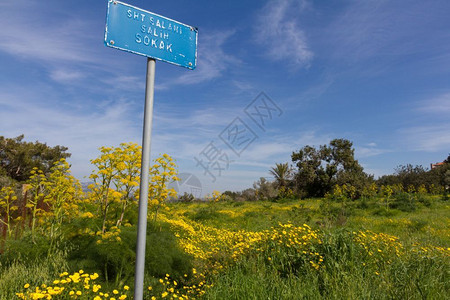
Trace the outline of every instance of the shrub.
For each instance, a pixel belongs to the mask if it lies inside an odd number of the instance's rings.
[[[78,246],[71,252],[69,258],[72,269],[76,269],[81,268],[90,272],[101,272],[102,277],[107,281],[118,283],[122,281],[132,281],[135,265],[136,227],[122,227],[120,231],[116,234],[105,235],[94,238],[89,235],[79,235],[72,242]],[[170,274],[173,276],[181,276],[188,273],[189,268],[191,267],[190,256],[181,250],[177,244],[175,235],[170,231],[168,226],[164,223],[159,222],[157,223],[149,222],[147,230],[146,259],[146,273],[151,276],[158,277],[162,277],[166,274]]]
[[[415,211],[417,207],[416,206],[416,200],[414,196],[412,194],[402,192],[404,193],[399,193],[394,196],[394,200],[389,206],[392,208],[398,209],[402,211],[409,212]]]
[[[178,200],[181,202],[190,203],[194,201],[195,199],[195,198],[192,194],[188,193],[185,192],[182,196],[180,196]]]
[[[214,219],[219,217],[219,213],[217,212],[217,208],[215,205],[211,205],[214,203],[208,203],[208,205],[198,208],[190,218],[195,221],[202,221],[207,220]]]

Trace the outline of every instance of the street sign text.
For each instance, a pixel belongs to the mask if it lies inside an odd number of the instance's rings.
[[[109,0],[108,7],[105,35],[105,44],[110,47],[126,51],[160,60],[191,69],[196,68],[197,54],[197,28],[190,26],[118,1]]]

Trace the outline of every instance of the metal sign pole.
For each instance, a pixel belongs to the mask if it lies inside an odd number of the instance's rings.
[[[142,147],[141,173],[140,182],[139,205],[138,225],[136,253],[134,300],[143,300],[144,273],[147,221],[148,194],[149,184],[150,153],[151,141],[152,119],[153,113],[154,91],[155,67],[156,61],[148,57],[147,62],[146,87],[143,136]]]

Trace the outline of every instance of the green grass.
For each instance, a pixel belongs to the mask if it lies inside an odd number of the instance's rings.
[[[440,201],[438,196],[430,196],[432,203],[430,207],[418,204],[417,210],[413,212],[405,212],[395,209],[386,209],[381,200],[375,199],[366,202],[368,208],[358,208],[362,205],[360,200],[346,203],[345,214],[339,215],[343,203],[330,203],[331,209],[335,211],[338,216],[331,216],[325,212],[321,206],[322,199],[291,200],[281,203],[264,201],[252,202],[227,202],[210,204],[206,203],[175,203],[171,204],[171,215],[176,216],[183,216],[210,226],[232,230],[239,230],[260,231],[282,223],[290,222],[296,225],[301,225],[306,223],[315,228],[342,228],[370,230],[378,232],[383,232],[398,236],[408,241],[412,235],[414,241],[444,247],[450,245],[450,202]]]
[[[199,262],[184,252],[177,242],[176,231],[163,221],[149,226],[147,232],[146,283],[155,287],[160,295],[164,290],[157,281],[167,273],[179,282],[189,282],[193,266],[202,268],[206,275],[205,282],[214,284],[206,292],[203,299],[450,299],[446,292],[450,290],[449,272],[450,268],[449,256],[437,251],[434,247],[448,248],[450,244],[450,203],[442,200],[438,197],[429,196],[428,201],[415,203],[415,211],[387,208],[381,199],[350,201],[343,203],[330,202],[322,199],[287,200],[279,202],[260,201],[256,202],[169,203],[170,210],[163,213],[172,220],[180,219],[230,231],[240,230],[258,232],[283,224],[292,223],[295,227],[307,224],[320,233],[322,242],[310,245],[310,250],[319,253],[325,259],[318,270],[311,267],[308,256],[293,252],[289,246],[276,244],[261,252],[250,251],[218,272],[212,272],[212,261]],[[0,299],[15,299],[15,293],[23,291],[24,283],[37,286],[43,283],[50,284],[64,271],[73,272],[82,268],[87,272],[100,274],[99,283],[108,290],[126,285],[133,286],[134,252],[136,228],[132,220],[132,226],[123,228],[120,234],[121,242],[113,240],[98,244],[93,236],[71,234],[54,249],[50,249],[45,236],[40,237],[34,245],[26,234],[21,240],[9,241],[7,249],[0,256]],[[397,242],[383,244],[383,236],[375,233],[381,233],[396,236],[402,245],[402,255],[396,256],[393,250]],[[357,240],[358,232],[374,231],[374,241],[368,239],[369,251]],[[73,233],[87,225],[81,218],[65,225],[64,232]],[[222,259],[230,254],[224,252],[216,259]]]
[[[406,256],[401,258],[393,257],[389,263],[380,261],[376,264],[370,264],[365,256],[361,255],[361,250],[347,231],[341,230],[326,234],[323,244],[317,249],[325,258],[325,265],[317,271],[313,269],[300,266],[298,270],[294,269],[288,273],[280,273],[279,266],[267,263],[267,259],[263,257],[254,257],[237,263],[215,278],[215,285],[206,293],[206,299],[447,299],[450,285],[447,279],[449,263],[439,258],[422,258],[410,253]]]
[[[0,262],[0,300],[7,300],[16,299],[16,292],[22,291],[24,289],[24,285],[28,283],[32,286],[39,286],[44,282],[51,283],[54,279],[59,277],[59,274],[68,269],[68,264],[64,253],[58,252],[46,257],[39,258],[24,262],[18,261],[12,261],[6,264]]]

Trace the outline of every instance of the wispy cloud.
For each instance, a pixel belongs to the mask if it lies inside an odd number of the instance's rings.
[[[408,149],[418,151],[428,151],[430,152],[446,150],[450,149],[450,122],[448,121],[438,125],[422,126],[417,126],[405,129],[399,130],[399,134],[404,144],[407,145]]]
[[[391,152],[391,150],[383,149],[376,147],[376,143],[370,143],[366,146],[355,146],[355,156],[357,159],[370,157],[375,156],[386,153]]]
[[[81,72],[75,70],[59,69],[56,68],[50,71],[50,76],[52,80],[62,83],[70,83],[76,80],[84,78],[84,74]]]
[[[412,125],[405,127],[399,129],[396,133],[399,142],[403,145],[407,145],[409,150],[433,152],[438,151],[447,151],[450,147],[450,120],[448,117],[450,114],[450,92],[444,92],[436,96],[432,96],[411,104],[409,110],[412,117]]]
[[[49,78],[59,84],[78,83],[84,83],[102,79],[106,76],[113,76],[123,70],[130,70],[130,60],[112,59],[117,54],[106,49],[102,43],[104,27],[102,23],[91,18],[83,18],[76,14],[72,14],[63,8],[64,4],[46,3],[33,0],[28,1],[16,0],[13,5],[6,3],[0,3],[0,28],[4,28],[0,32],[0,51],[18,60],[28,62],[32,66],[47,71]]]
[[[364,71],[379,74],[398,66],[409,60],[407,58],[416,57],[417,63],[425,61],[430,65],[432,59],[437,59],[442,63],[441,55],[447,55],[449,50],[448,37],[448,31],[439,23],[440,16],[449,9],[448,2],[442,1],[430,2],[410,1],[405,8],[405,3],[388,1],[351,1],[330,23],[320,38],[323,42],[327,55],[337,60],[352,64],[364,62],[371,62],[370,69]],[[366,64],[362,70],[369,68]],[[446,64],[448,67],[448,56]],[[434,34],[429,34],[431,30]]]
[[[436,115],[445,115],[447,118],[450,114],[450,93],[445,93],[436,97],[422,101],[417,103],[417,110],[421,112],[428,113]]]
[[[240,60],[231,54],[225,52],[224,47],[225,43],[234,35],[235,31],[233,30],[224,30],[226,31],[208,32],[200,32],[198,39],[198,63],[197,67],[194,71],[186,72],[177,78],[170,80],[170,85],[189,85],[203,83],[222,76],[228,69],[240,63]],[[169,88],[169,84],[163,84],[157,88],[164,89]]]
[[[269,141],[266,141],[266,137],[263,136],[253,142],[243,153],[241,157],[235,159],[235,165],[260,167],[268,170],[271,167],[276,163],[287,162],[291,162],[291,154],[294,152],[307,145],[314,146],[318,146],[323,144],[327,144],[330,140],[328,134],[320,134],[315,131],[302,131],[294,135],[287,136],[281,135],[277,135],[271,136]]]
[[[313,59],[314,54],[309,48],[306,36],[299,23],[299,17],[306,7],[306,1],[300,0],[285,0],[279,1],[271,0],[264,6],[257,16],[257,20],[254,31],[256,41],[266,49],[265,53],[268,58],[278,61],[283,60],[289,61],[297,67],[308,67]]]
[[[89,22],[71,18],[62,21],[56,26],[37,17],[43,17],[43,15],[33,13],[39,9],[32,1],[29,7],[24,6],[22,9],[2,10],[0,13],[0,27],[9,29],[0,31],[0,50],[24,59],[42,60],[53,64],[61,61],[65,62],[69,61],[80,62],[95,62],[96,57],[85,44],[86,36],[92,31]]]
[[[139,133],[132,121],[132,114],[130,105],[125,101],[109,101],[100,103],[100,107],[92,107],[90,112],[66,109],[62,106],[39,102],[39,95],[23,92],[18,94],[0,91],[0,128],[2,128],[2,134],[6,134],[10,137],[25,134],[26,140],[38,140],[52,145],[63,145],[68,147],[72,156],[70,160],[73,165],[74,174],[80,178],[88,174],[91,168],[89,161],[98,155],[96,148],[107,145],[116,145],[125,141],[140,141]]]

